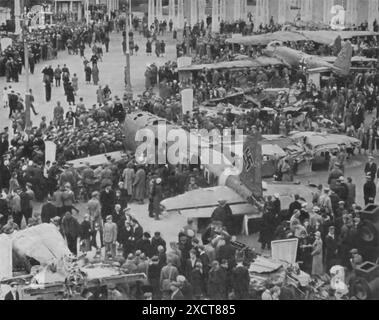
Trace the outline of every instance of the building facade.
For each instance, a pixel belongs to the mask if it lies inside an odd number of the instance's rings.
[[[345,9],[345,21],[346,25],[359,25],[362,23],[367,21],[369,25],[369,29],[372,30],[374,20],[379,18],[379,0],[256,0],[255,12],[253,16],[256,23],[268,24],[272,16],[274,21],[281,23],[294,21],[297,17],[304,21],[322,22],[329,25],[333,17],[331,11],[333,6],[340,5]]]

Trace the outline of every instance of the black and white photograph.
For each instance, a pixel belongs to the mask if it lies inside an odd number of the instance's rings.
[[[0,300],[110,300],[139,301],[127,306],[136,314],[135,319],[176,318],[199,315],[241,317],[241,301],[277,300],[314,301],[343,300],[379,300],[379,0],[0,0]]]

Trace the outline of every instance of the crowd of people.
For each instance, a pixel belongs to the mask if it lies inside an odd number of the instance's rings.
[[[75,255],[96,251],[95,258],[115,262],[125,274],[146,273],[149,284],[137,292],[125,296],[114,287],[109,294],[113,299],[160,299],[179,300],[206,299],[219,300],[252,298],[249,270],[250,258],[236,246],[236,229],[233,222],[231,209],[226,201],[220,200],[210,219],[210,224],[199,233],[192,219],[178,231],[177,239],[167,244],[159,230],[152,235],[129,206],[133,202],[141,205],[148,201],[147,214],[153,219],[160,220],[163,214],[161,204],[162,199],[209,186],[199,166],[154,166],[137,164],[132,154],[125,153],[119,161],[106,154],[115,151],[124,151],[125,138],[122,126],[127,114],[135,110],[147,111],[188,129],[239,128],[252,132],[287,135],[294,130],[318,130],[314,123],[322,125],[321,119],[330,119],[337,132],[359,138],[370,157],[365,169],[364,201],[357,199],[355,182],[345,172],[346,150],[342,147],[339,153],[331,155],[328,181],[318,187],[311,204],[304,203],[298,194],[288,208],[283,208],[278,194],[266,197],[259,239],[262,250],[269,249],[272,240],[299,238],[297,258],[301,270],[317,278],[327,273],[337,263],[349,270],[349,276],[353,279],[355,269],[366,259],[378,258],[361,243],[358,232],[362,222],[360,215],[363,206],[375,202],[377,170],[372,153],[378,132],[376,119],[367,127],[365,123],[365,111],[372,113],[378,107],[379,85],[376,71],[358,72],[348,88],[332,75],[319,89],[311,82],[306,82],[303,71],[272,67],[250,70],[228,71],[200,70],[189,84],[180,82],[174,61],[159,67],[149,64],[146,74],[146,92],[136,99],[113,97],[109,86],[99,86],[96,92],[97,104],[89,108],[78,94],[77,74],[71,74],[68,66],[47,66],[42,70],[46,91],[46,100],[50,101],[49,86],[60,87],[62,80],[67,103],[72,106],[66,114],[59,101],[53,109],[53,122],[47,123],[45,116],[39,125],[26,134],[23,101],[11,87],[6,88],[4,103],[14,120],[14,137],[8,142],[8,127],[0,135],[0,155],[3,159],[0,165],[0,232],[8,234],[43,223],[50,223],[56,226],[66,240],[69,250]],[[102,43],[108,52],[110,26],[106,22],[89,26],[81,25],[71,28],[62,25],[31,33],[30,37],[43,38],[57,51],[66,48],[70,54],[79,54],[83,59],[86,82],[98,85],[97,63],[102,59]],[[233,55],[224,43],[223,35],[234,32],[249,34],[254,30],[253,23],[220,24],[220,37],[212,39],[205,31],[208,22],[185,28],[183,52],[197,52],[195,62],[231,60]],[[233,87],[250,88],[253,100],[243,95],[238,107],[248,111],[236,115],[229,109],[212,118],[198,108],[192,113],[182,114],[180,89],[193,86],[196,104],[231,94]],[[156,44],[156,55],[161,56],[166,45],[154,38],[168,31],[175,33],[171,23],[155,22],[150,29]],[[286,111],[292,98],[309,104],[303,121],[294,120]],[[285,290],[267,283],[267,288],[257,298],[275,300],[295,298]],[[271,99],[264,96],[264,83],[270,83],[279,88],[292,87],[294,95],[281,91]],[[78,168],[70,161],[104,153],[108,160],[99,166],[84,160]],[[45,140],[56,144],[56,161],[45,161]],[[22,59],[22,48],[15,44],[7,61]],[[268,27],[258,26],[258,32],[273,32],[281,27],[272,22]],[[274,109],[275,115],[271,118],[261,112],[262,106]],[[101,299],[88,290],[82,293],[85,299]],[[85,59],[85,43],[91,48],[92,56],[90,60]],[[150,90],[159,84],[161,90],[160,99]],[[116,30],[122,30],[123,19],[115,19]],[[16,81],[17,75],[5,71],[8,80]],[[303,50],[314,51],[312,44],[306,44]],[[42,60],[50,59],[48,54],[41,54]],[[171,90],[162,89],[162,82]],[[135,30],[141,28],[136,20]],[[38,201],[44,203],[39,211]],[[145,20],[142,28],[148,29]]]

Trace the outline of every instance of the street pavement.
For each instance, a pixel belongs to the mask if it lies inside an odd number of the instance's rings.
[[[69,55],[65,52],[60,52],[57,59],[36,65],[35,74],[30,76],[30,84],[35,97],[35,104],[38,116],[32,115],[32,122],[37,127],[42,116],[46,116],[48,120],[52,120],[54,107],[57,101],[61,101],[66,112],[68,108],[62,87],[52,89],[52,98],[50,102],[46,103],[41,71],[45,65],[50,65],[54,68],[58,65],[66,64],[70,70],[71,74],[77,73],[79,80],[79,90],[76,98],[83,97],[87,108],[96,103],[96,86],[85,84],[84,69],[83,62],[79,55]],[[110,53],[104,53],[103,61],[99,63],[100,77],[100,86],[108,84],[112,91],[112,95],[122,97],[124,90],[124,75],[125,57],[122,52],[122,38],[121,33],[111,33]],[[145,51],[146,40],[139,35],[135,35],[137,43],[140,49],[137,55],[131,56],[131,77],[134,96],[141,94],[144,90],[144,74],[147,64],[156,63],[160,65],[167,61],[176,59],[176,47],[171,35],[164,37],[167,43],[166,50],[166,57],[160,58],[153,56],[147,57]],[[186,217],[176,213],[165,214],[159,222],[148,217],[147,205],[131,204],[131,213],[135,215],[145,230],[150,232],[161,231],[163,237],[168,242],[177,240],[179,229],[186,224]],[[357,186],[357,200],[361,205],[363,201],[363,185],[365,181],[363,167],[367,156],[356,156],[346,167],[346,177],[352,177]],[[309,174],[295,177],[300,183],[326,184],[328,176],[327,171],[319,171]],[[0,78],[0,88],[10,85],[17,91],[25,93],[25,78],[23,73],[19,83],[6,83],[4,77]],[[239,240],[255,248],[260,252],[260,247],[257,241],[257,234],[249,237],[239,237]],[[8,110],[1,108],[0,129],[12,125],[8,119]],[[79,204],[80,213],[78,217],[80,221],[86,211],[86,204]],[[91,55],[90,49],[86,48],[85,55],[89,59]],[[36,212],[42,204],[36,204]]]

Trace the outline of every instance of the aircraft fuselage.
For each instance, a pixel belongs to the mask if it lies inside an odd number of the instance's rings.
[[[277,47],[273,52],[271,52],[272,56],[276,58],[281,60],[294,68],[299,68],[303,65],[308,69],[312,69],[324,67],[329,68],[332,70],[335,69],[333,65],[325,61],[321,58],[317,56],[307,54],[303,52],[286,47]]]

